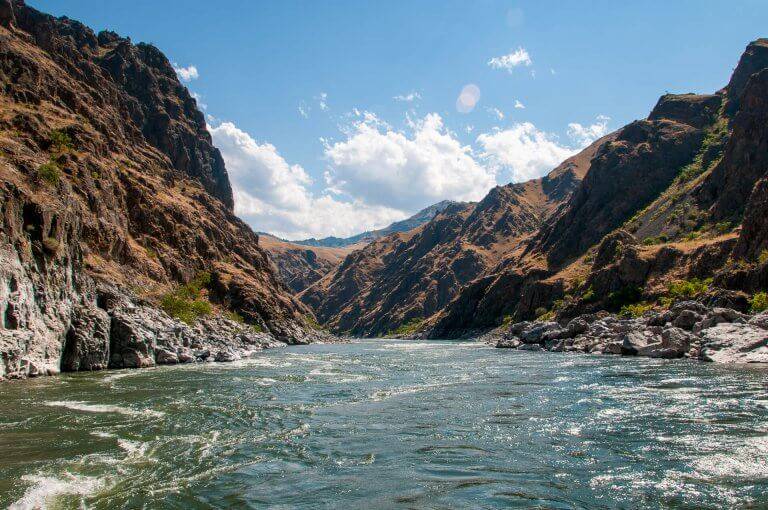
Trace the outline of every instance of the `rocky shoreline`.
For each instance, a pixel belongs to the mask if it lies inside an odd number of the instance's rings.
[[[232,320],[220,315],[204,317],[190,325],[175,319],[150,304],[134,299],[115,289],[101,289],[96,305],[76,305],[72,311],[70,324],[63,338],[53,341],[41,352],[32,352],[22,347],[33,340],[31,330],[25,343],[13,337],[15,348],[8,344],[0,357],[0,381],[55,375],[61,372],[94,371],[110,369],[144,368],[159,365],[214,362],[230,362],[251,356],[264,349],[286,346],[285,342],[255,326]],[[324,331],[317,330],[301,337],[294,344],[308,344],[314,342],[336,342],[341,340]]]
[[[676,304],[666,311],[653,311],[636,318],[624,318],[605,312],[581,315],[563,324],[552,321],[525,321],[497,328],[480,337],[484,341],[497,347],[524,350],[618,355],[670,359],[687,359],[723,363],[768,363],[768,312],[750,315],[729,308],[709,307],[696,301],[684,301]]]

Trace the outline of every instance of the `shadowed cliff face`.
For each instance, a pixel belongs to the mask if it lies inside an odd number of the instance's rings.
[[[232,213],[232,194],[220,152],[213,147],[202,116],[185,87],[180,84],[166,58],[154,46],[136,45],[111,33],[96,34],[75,20],[53,18],[17,2],[2,1],[0,5],[0,256],[0,351],[8,371],[28,370],[31,363],[57,371],[64,342],[74,324],[91,324],[87,317],[98,317],[102,326],[75,336],[89,341],[109,330],[110,317],[99,311],[116,291],[131,295],[146,304],[157,303],[159,295],[205,271],[212,274],[207,296],[221,312],[230,309],[280,339],[291,343],[308,338],[302,317],[309,311],[292,298],[271,267],[255,233]]]
[[[518,250],[523,238],[536,230],[543,219],[564,202],[578,185],[592,156],[601,144],[596,143],[580,154],[566,161],[544,178],[494,188],[478,204],[463,204],[450,207],[424,226],[405,233],[392,235],[374,242],[365,248],[348,256],[340,267],[301,294],[300,298],[314,309],[320,319],[335,330],[361,335],[383,334],[394,330],[405,323],[415,324],[438,312],[455,298],[464,285],[485,274],[503,258]]]

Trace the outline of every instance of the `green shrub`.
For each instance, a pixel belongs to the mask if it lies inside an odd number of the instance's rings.
[[[582,296],[581,298],[583,302],[588,303],[594,302],[596,299],[596,295],[594,290],[592,286],[590,286]]]
[[[502,326],[507,327],[511,326],[512,325],[514,320],[514,316],[512,314],[508,314],[503,317],[502,322]]]
[[[758,259],[758,262],[761,264],[768,262],[768,249],[765,249],[760,252]]]
[[[66,133],[62,131],[58,130],[53,130],[50,135],[50,139],[51,147],[57,152],[64,152],[72,149],[73,147],[72,141],[70,136]]]
[[[691,299],[699,296],[709,290],[709,286],[711,283],[711,279],[701,280],[697,278],[694,278],[690,280],[681,280],[667,284],[668,296],[672,301],[672,302],[685,299]]]
[[[642,244],[647,246],[651,245],[662,244],[668,242],[669,240],[668,236],[664,234],[654,237],[648,237],[643,240]]]
[[[310,314],[308,314],[304,316],[304,320],[307,326],[312,329],[317,330],[324,330],[324,327],[317,321],[315,317]]]
[[[57,185],[61,178],[61,172],[58,166],[55,162],[51,161],[47,163],[40,166],[37,171],[37,175],[39,179],[51,185]]]
[[[724,234],[730,231],[732,227],[731,223],[727,221],[723,222],[720,222],[716,224],[715,224],[714,228],[716,232],[720,234]]]
[[[212,306],[202,295],[202,291],[211,281],[211,275],[207,272],[201,272],[190,282],[161,297],[161,307],[168,315],[191,325],[200,317],[212,314]]]
[[[652,309],[653,305],[649,303],[645,302],[640,303],[623,305],[619,313],[620,316],[626,318],[636,318],[640,317],[648,311]]]
[[[424,321],[424,318],[413,318],[408,321],[402,324],[391,333],[398,335],[409,335],[415,333],[420,328]]]
[[[758,292],[751,297],[750,302],[750,309],[753,313],[757,313],[765,311],[768,307],[768,293],[764,292]]]

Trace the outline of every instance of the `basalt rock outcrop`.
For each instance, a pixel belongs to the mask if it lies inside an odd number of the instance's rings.
[[[622,318],[608,313],[586,314],[563,323],[553,322],[522,322],[499,328],[486,334],[484,339],[499,348],[631,356],[669,359],[682,358],[721,363],[768,363],[768,343],[767,314],[748,315],[729,308],[707,307],[697,302],[683,301],[664,312],[650,312],[639,318]]]
[[[177,329],[183,325],[156,309],[161,296],[205,271],[211,277],[204,294],[215,316],[230,312],[271,339],[291,343],[308,341],[317,334],[306,326],[305,317],[310,312],[290,295],[273,270],[256,234],[233,214],[231,188],[220,152],[212,146],[202,113],[161,52],[149,44],[136,44],[109,31],[96,34],[77,21],[45,15],[17,0],[0,0],[0,318],[0,376],[36,375],[64,370],[93,370],[107,367],[138,366],[195,356],[178,350],[196,336],[213,337],[237,350],[241,344],[227,322],[208,319],[205,331],[195,327],[173,340],[154,325],[161,323]],[[121,295],[119,307],[113,303],[112,295]]]

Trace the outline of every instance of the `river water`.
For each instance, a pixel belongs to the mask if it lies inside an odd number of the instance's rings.
[[[752,367],[737,368],[690,362],[498,350],[473,343],[366,340],[343,344],[274,349],[249,360],[230,363],[68,375],[0,385],[0,507],[26,508],[564,508],[768,508],[768,370]]]

